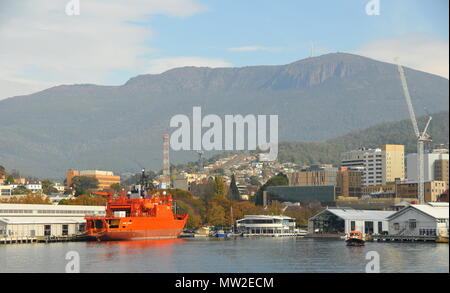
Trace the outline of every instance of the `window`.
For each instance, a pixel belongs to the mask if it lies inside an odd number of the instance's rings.
[[[44,236],[51,236],[51,225],[44,225]]]
[[[374,232],[374,223],[370,221],[366,221],[368,222],[365,222],[365,234],[373,234]]]
[[[394,230],[398,230],[396,231],[400,230],[400,226],[399,223],[395,223],[393,224]]]
[[[416,221],[415,219],[410,219],[409,222],[409,229],[416,229],[417,226]]]
[[[383,225],[381,224],[384,224],[380,221],[379,223],[378,221],[378,234],[381,234],[383,231]]]
[[[356,228],[355,221],[351,221],[351,231],[354,231]]]
[[[62,225],[62,235],[68,235],[68,225],[66,224],[64,225]]]

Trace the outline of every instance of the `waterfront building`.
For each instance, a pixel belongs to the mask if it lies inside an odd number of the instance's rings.
[[[351,208],[359,210],[398,210],[399,207],[409,203],[417,201],[417,198],[404,198],[382,197],[379,198],[375,197],[362,198],[348,197],[341,197],[336,200],[336,207],[341,208]]]
[[[363,169],[362,186],[378,185],[384,185],[389,182],[393,182],[398,179],[403,180],[405,176],[404,149],[404,145],[399,145],[385,144],[381,148],[371,149],[364,148],[347,152],[341,155],[341,167],[362,167]]]
[[[440,180],[446,177],[448,182],[448,163],[449,157],[448,150],[446,154],[444,150],[434,150],[429,153],[425,153],[423,157],[424,163],[424,181],[429,181]],[[406,156],[407,176],[406,176],[408,181],[418,181],[417,168],[417,153],[411,153]],[[442,173],[446,171],[446,174]]]
[[[73,178],[78,176],[94,178],[98,180],[99,184],[98,185],[98,190],[106,190],[110,188],[112,184],[120,184],[120,176],[115,176],[112,171],[89,170],[84,170],[80,171],[76,170],[68,170],[66,173],[66,187],[69,188],[72,184]]]
[[[99,206],[54,205],[13,204],[0,204],[0,236],[19,237],[54,236],[59,236],[74,235],[84,231],[85,225],[85,216],[105,216],[105,206]]]
[[[238,233],[242,233],[246,234],[250,236],[291,236],[295,235],[295,219],[285,216],[278,216],[256,215],[246,215],[244,218],[236,221],[236,225]]]
[[[309,201],[317,201],[326,204],[332,204],[335,200],[335,185],[330,185],[326,186],[268,186],[263,196],[268,204],[271,201],[276,200],[282,202],[286,202],[299,203]]]
[[[389,227],[389,235],[418,236],[441,236],[448,235],[449,223],[449,203],[429,203],[424,205],[411,205],[393,214],[388,217]]]
[[[357,230],[362,232],[365,234],[386,234],[389,228],[388,217],[395,213],[394,211],[357,210],[350,208],[328,208],[309,219],[308,226],[308,230],[309,234],[331,234],[342,235],[350,233],[350,231]]]

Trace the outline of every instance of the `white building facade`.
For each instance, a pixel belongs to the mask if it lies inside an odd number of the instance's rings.
[[[389,235],[422,236],[441,236],[448,235],[449,223],[449,207],[448,203],[431,203],[424,205],[411,205],[397,212],[389,217]]]
[[[341,167],[345,167],[352,168],[357,167],[362,168],[363,172],[361,182],[362,186],[373,186],[384,185],[388,182],[393,182],[397,179],[403,180],[405,178],[404,155],[404,145],[385,145],[381,148],[372,149],[364,148],[347,152],[341,154]]]
[[[438,160],[449,160],[449,153],[444,153],[440,151],[433,151],[432,153],[428,153],[424,154],[424,182],[431,181],[435,180],[434,172],[435,162]],[[406,160],[407,180],[410,181],[418,181],[418,177],[417,172],[418,174],[417,163],[417,153],[411,153],[406,156]]]
[[[293,235],[295,232],[295,225],[296,227],[295,219],[289,217],[283,216],[277,216],[255,215],[246,215],[244,219],[237,220],[236,224],[238,232],[243,233],[248,235],[263,236],[274,236]]]
[[[0,204],[0,237],[27,237],[50,236],[64,236],[80,234],[84,231],[85,225],[84,217],[88,216],[105,216],[105,206],[86,206],[64,205],[60,206],[52,205],[12,204]]]
[[[374,234],[387,234],[389,226],[388,217],[395,213],[392,211],[355,210],[351,208],[329,208],[310,218],[308,224],[308,232],[311,234],[348,234],[352,231],[359,231],[367,235]]]

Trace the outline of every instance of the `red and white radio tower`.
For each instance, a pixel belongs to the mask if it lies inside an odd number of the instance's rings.
[[[163,179],[166,184],[167,188],[170,188],[170,168],[169,149],[169,134],[165,133],[167,134],[163,134]]]

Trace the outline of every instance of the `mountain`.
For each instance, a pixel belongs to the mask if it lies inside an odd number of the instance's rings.
[[[377,148],[384,144],[401,144],[405,145],[405,153],[413,153],[417,152],[417,147],[414,133],[410,119],[400,121],[384,123],[373,126],[366,129],[354,131],[342,136],[323,142],[284,142],[279,144],[279,152],[278,159],[282,162],[294,162],[301,165],[308,165],[320,163],[331,163],[338,165],[340,161],[340,154],[344,152],[364,147]],[[437,113],[432,115],[433,119],[431,124],[429,132],[434,141],[425,145],[430,149],[443,144],[448,146],[449,142],[449,111]],[[428,117],[419,117],[419,128],[423,129]]]
[[[87,84],[57,86],[31,95],[15,97],[0,101],[0,163],[9,169],[16,168],[25,173],[39,176],[62,177],[67,168],[94,168],[123,172],[134,171],[143,167],[159,169],[162,164],[162,133],[170,131],[169,119],[176,114],[185,114],[191,116],[193,106],[201,106],[203,115],[214,114],[221,116],[228,114],[279,114],[279,140],[315,142],[327,140],[357,129],[362,129],[379,123],[406,119],[408,115],[396,66],[351,54],[337,53],[301,60],[287,65],[275,66],[259,66],[239,68],[203,68],[187,67],[170,70],[161,74],[136,76],[121,86],[103,86]],[[448,79],[407,68],[406,73],[415,109],[419,115],[448,108]],[[195,152],[171,152],[172,162],[195,158]]]

